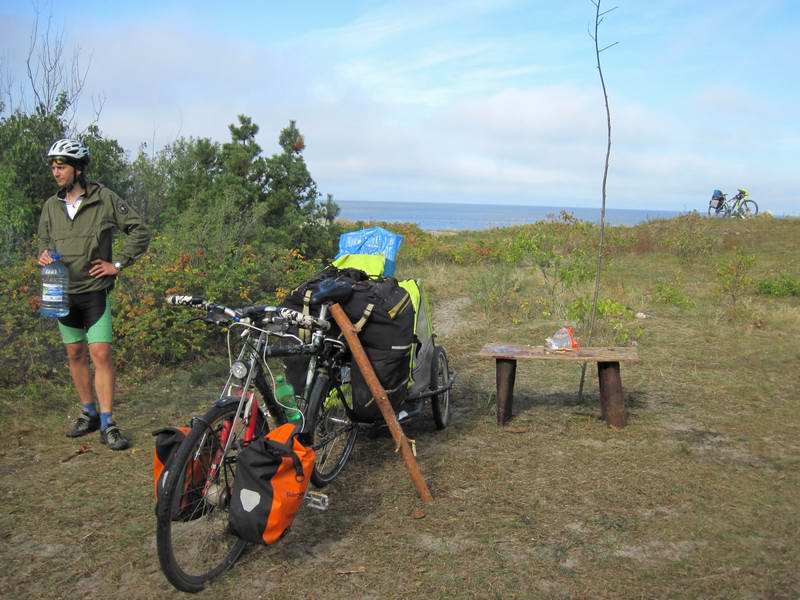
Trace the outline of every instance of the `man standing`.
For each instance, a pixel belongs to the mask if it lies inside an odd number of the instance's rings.
[[[59,319],[59,329],[66,348],[70,370],[83,409],[67,437],[79,437],[100,429],[102,442],[114,450],[127,449],[129,444],[112,417],[114,386],[114,372],[112,360],[112,333],[110,293],[121,270],[130,265],[146,251],[150,238],[146,225],[136,212],[114,192],[97,183],[87,183],[85,175],[90,159],[88,150],[80,141],[64,139],[54,142],[48,153],[48,160],[59,191],[45,201],[39,223],[39,266],[45,266],[53,261],[49,250],[56,250],[69,271],[69,314]],[[112,262],[112,234],[115,228],[128,236],[121,255]],[[88,359],[90,355],[95,368],[94,387],[99,405],[99,410],[93,399]]]

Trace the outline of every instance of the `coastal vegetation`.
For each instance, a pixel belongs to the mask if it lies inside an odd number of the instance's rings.
[[[502,431],[494,423],[494,365],[475,356],[488,340],[538,344],[564,323],[583,335],[591,288],[580,262],[595,249],[595,226],[563,216],[519,227],[448,234],[425,232],[413,225],[383,224],[404,235],[397,276],[421,278],[434,306],[434,325],[457,373],[452,426],[440,433],[424,419],[408,428],[435,501],[421,508],[386,435],[363,438],[350,465],[329,490],[332,508],[323,513],[304,511],[290,534],[276,546],[247,553],[238,568],[214,585],[214,594],[233,594],[244,585],[273,595],[348,598],[370,592],[382,597],[510,597],[791,598],[800,591],[797,544],[800,481],[795,371],[800,323],[800,302],[794,288],[800,273],[788,250],[800,232],[800,220],[763,218],[710,222],[696,215],[609,229],[595,344],[637,344],[642,362],[623,371],[630,426],[615,432],[599,421],[596,376],[591,370],[582,402],[577,401],[578,368],[565,364],[526,365],[518,370],[514,420]],[[0,408],[0,471],[9,509],[0,516],[6,574],[0,580],[0,594],[21,588],[40,598],[79,593],[88,598],[115,596],[158,598],[170,592],[154,558],[150,431],[202,413],[220,387],[228,362],[212,350],[224,345],[202,326],[184,324],[186,315],[162,305],[164,293],[187,290],[225,301],[272,302],[323,264],[325,257],[305,261],[296,247],[269,255],[253,250],[240,253],[233,273],[212,270],[205,251],[159,232],[149,255],[124,274],[115,292],[119,378],[118,408],[136,444],[131,452],[111,457],[94,438],[77,443],[61,436],[67,417],[77,409],[53,325],[35,316],[36,269],[28,258],[3,268],[4,377]],[[336,227],[356,228],[369,223],[338,223]],[[309,569],[324,576],[308,581]]]

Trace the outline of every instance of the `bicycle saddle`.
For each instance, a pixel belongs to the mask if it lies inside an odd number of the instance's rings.
[[[313,294],[311,300],[312,304],[322,303],[326,302],[339,303],[343,302],[350,298],[353,292],[352,286],[352,282],[346,280],[334,278],[330,278],[322,281],[317,292]]]

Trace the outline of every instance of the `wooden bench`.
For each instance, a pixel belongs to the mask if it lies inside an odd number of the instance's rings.
[[[552,360],[578,362],[596,362],[598,369],[601,410],[601,415],[608,425],[620,428],[626,425],[626,417],[624,399],[620,371],[620,362],[639,362],[638,353],[636,347],[592,347],[582,348],[575,351],[556,351],[541,347],[495,343],[484,346],[480,351],[479,357],[496,359],[497,411],[497,421],[499,425],[504,425],[512,415],[513,393],[516,372],[517,360]]]

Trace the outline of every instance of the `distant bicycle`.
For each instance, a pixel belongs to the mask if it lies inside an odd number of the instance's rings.
[[[708,215],[718,217],[732,217],[745,218],[757,215],[759,210],[756,202],[749,198],[749,192],[745,189],[738,189],[738,193],[730,199],[720,190],[714,190],[711,200],[709,202]]]

